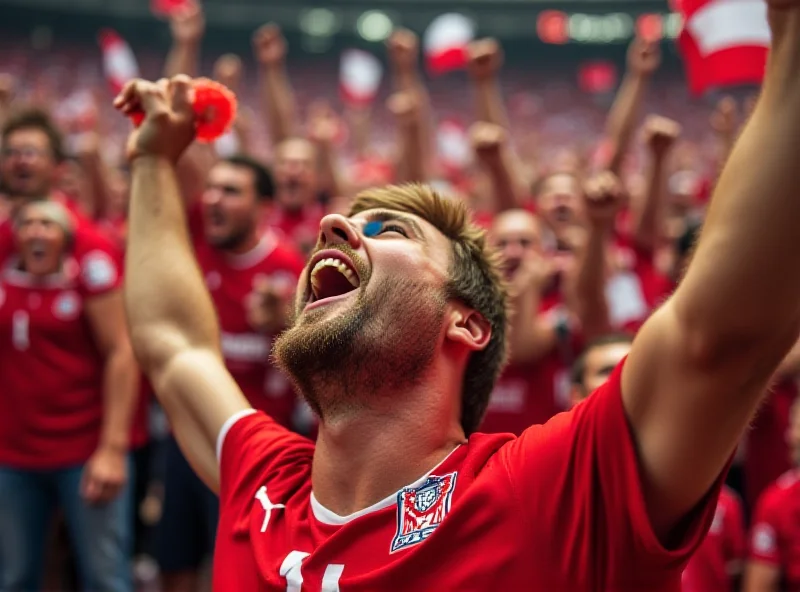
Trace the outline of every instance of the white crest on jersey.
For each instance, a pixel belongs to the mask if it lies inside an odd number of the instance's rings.
[[[77,317],[81,308],[81,302],[79,296],[73,291],[63,293],[56,297],[53,303],[52,308],[53,315],[60,320],[71,320]]]
[[[772,526],[764,523],[759,523],[753,528],[752,542],[754,550],[763,554],[770,554],[775,552],[777,547],[776,534]]]
[[[88,253],[81,261],[82,277],[87,287],[93,290],[99,290],[112,287],[117,279],[117,273],[116,268],[112,260],[107,254],[99,250],[95,250]]]
[[[267,494],[267,490],[266,486],[262,486],[258,491],[255,497],[261,504],[265,512],[265,516],[262,524],[261,533],[265,532],[274,509],[285,509],[285,504],[273,504]]]

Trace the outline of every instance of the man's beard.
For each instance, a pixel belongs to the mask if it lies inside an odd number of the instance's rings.
[[[327,311],[318,309],[307,312],[289,329],[276,339],[273,349],[274,358],[279,367],[287,373],[314,411],[325,421],[369,407],[372,402],[385,395],[403,397],[402,391],[419,383],[433,360],[443,320],[445,300],[443,293],[417,280],[391,278],[383,281],[370,295],[361,290],[347,310],[332,319],[324,320]]]
[[[218,237],[208,237],[209,244],[216,249],[224,251],[231,251],[240,248],[249,238],[253,230],[253,225],[247,225],[240,227],[236,227],[224,236]]]

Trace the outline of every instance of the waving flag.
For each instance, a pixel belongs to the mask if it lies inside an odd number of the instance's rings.
[[[383,73],[383,67],[381,63],[373,54],[357,49],[349,49],[342,52],[340,68],[340,91],[343,102],[350,106],[362,107],[370,104],[374,101],[379,89]]]
[[[103,29],[99,35],[99,43],[102,51],[104,72],[114,94],[119,93],[128,81],[139,76],[138,64],[132,50],[125,40],[115,31],[110,29]]]
[[[768,51],[771,39],[767,18],[767,10],[764,0],[682,0],[679,6],[685,23],[678,42],[684,59],[690,90],[695,94],[701,94],[709,88],[746,84],[760,84],[763,79]]]
[[[160,18],[169,18],[174,13],[184,9],[193,4],[193,0],[151,0],[151,12],[156,16]]]
[[[433,74],[441,74],[454,70],[464,68],[468,60],[467,47],[474,38],[474,24],[466,16],[456,13],[448,13],[435,18],[426,31],[423,38],[425,57],[428,69]]]
[[[450,173],[458,171],[467,165],[472,160],[472,148],[466,127],[459,120],[452,118],[446,118],[439,123],[436,132],[436,145],[441,164]]]

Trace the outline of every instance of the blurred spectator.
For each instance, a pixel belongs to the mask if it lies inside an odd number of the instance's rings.
[[[601,336],[591,341],[584,349],[571,368],[571,405],[576,405],[586,398],[607,380],[613,370],[629,353],[633,339],[630,334],[622,333],[614,333]]]
[[[795,467],[779,478],[763,492],[756,505],[750,537],[750,551],[744,579],[744,592],[776,592],[780,590],[800,590],[800,532],[796,518],[800,504],[800,476],[796,468],[800,462],[800,403],[796,402],[791,409],[790,426],[786,436],[792,451],[792,459]]]
[[[509,283],[514,312],[510,322],[510,364],[503,372],[495,385],[481,430],[492,432],[509,432],[518,434],[531,425],[544,422],[557,412],[566,408],[567,386],[564,381],[571,356],[578,354],[573,318],[565,304],[562,291],[568,280],[564,277],[568,270],[560,270],[554,262],[546,257],[542,246],[541,225],[534,215],[524,210],[510,210],[495,217],[491,232],[491,239],[502,256],[504,272]]]
[[[131,541],[130,491],[133,477],[128,452],[130,423],[137,389],[136,368],[127,335],[118,275],[109,267],[82,267],[73,260],[74,227],[67,211],[57,202],[33,201],[19,209],[14,227],[18,256],[6,261],[0,282],[0,374],[4,412],[0,417],[0,488],[4,501],[0,517],[0,582],[5,590],[32,590],[41,585],[45,539],[57,506],[64,512],[84,588],[121,591],[132,590],[128,559]],[[40,195],[46,188],[21,165],[16,172],[17,189]],[[22,157],[46,160],[47,146],[32,134],[24,137],[37,154]],[[25,153],[24,143],[17,135],[14,149]]]
[[[739,589],[746,549],[745,526],[741,499],[730,489],[724,486],[719,498],[712,523],[705,540],[690,561],[682,575],[682,592],[735,592]]]

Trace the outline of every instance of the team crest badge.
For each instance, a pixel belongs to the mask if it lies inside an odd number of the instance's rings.
[[[391,553],[410,547],[423,541],[433,533],[449,512],[452,494],[455,486],[457,473],[454,472],[443,476],[429,476],[420,486],[403,488],[398,494],[397,506],[398,512],[398,523],[396,533],[391,545]]]
[[[57,297],[53,303],[53,315],[60,320],[65,321],[72,320],[78,316],[81,307],[80,300],[77,294],[73,292],[65,292]]]

